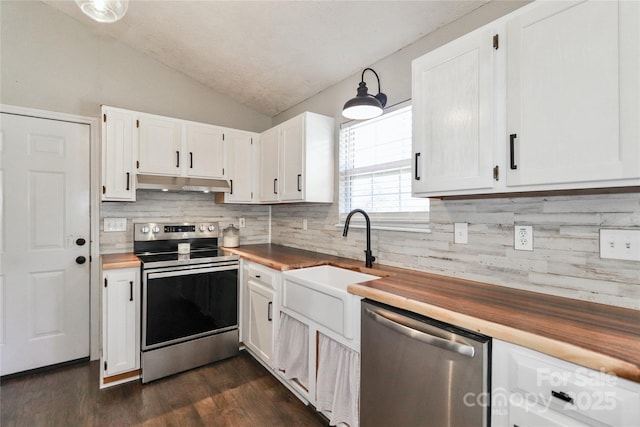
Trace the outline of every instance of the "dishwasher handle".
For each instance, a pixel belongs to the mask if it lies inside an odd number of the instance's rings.
[[[365,313],[375,321],[393,330],[394,331],[427,344],[451,351],[470,358],[474,358],[475,352],[474,347],[467,345],[458,343],[432,335],[401,323],[396,320],[392,320],[386,317],[380,312],[365,308]]]

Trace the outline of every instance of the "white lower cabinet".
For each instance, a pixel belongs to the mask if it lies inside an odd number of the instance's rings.
[[[280,272],[250,261],[242,259],[243,289],[243,322],[242,339],[247,349],[268,368],[273,367],[274,339],[278,324],[276,300],[275,296],[279,285]]]
[[[542,427],[559,426],[637,426],[640,419],[640,384],[616,377],[612,375],[577,365],[516,345],[494,339],[492,345],[492,426]]]
[[[140,368],[140,268],[122,268],[124,269],[103,270],[102,317],[102,325],[103,343],[101,365],[101,387],[106,387],[139,378]]]

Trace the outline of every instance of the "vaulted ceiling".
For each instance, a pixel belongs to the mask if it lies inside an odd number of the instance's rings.
[[[73,1],[42,0],[47,4],[69,15],[98,33],[109,36],[187,75],[206,86],[266,115],[273,116],[360,71],[365,67],[399,50],[440,27],[457,19],[484,4],[486,0],[376,1],[150,1],[132,0],[125,18],[113,24],[100,24],[85,17]]]

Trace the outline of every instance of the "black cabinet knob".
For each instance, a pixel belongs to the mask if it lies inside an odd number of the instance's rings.
[[[77,264],[84,264],[86,262],[86,258],[83,256],[78,256],[75,261],[76,261]]]
[[[78,238],[75,243],[79,246],[83,246],[86,242],[87,241],[83,238]]]

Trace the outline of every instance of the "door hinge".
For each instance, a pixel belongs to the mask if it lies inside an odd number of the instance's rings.
[[[497,50],[499,47],[499,35],[497,34],[496,33],[493,37],[493,48]]]
[[[136,128],[139,128],[140,127],[140,123],[138,118],[136,121]]]
[[[140,168],[139,164],[139,160],[137,160],[136,163],[136,168],[139,169]]]
[[[497,164],[493,169],[493,178],[495,181],[499,181],[499,167]]]
[[[106,194],[106,186],[103,185],[102,188],[102,194]]]
[[[103,115],[103,122],[107,123],[106,122],[107,120],[107,116],[105,112]]]
[[[106,278],[104,278],[104,287],[107,287],[108,279]]]
[[[104,361],[104,370],[107,371],[107,361]]]

